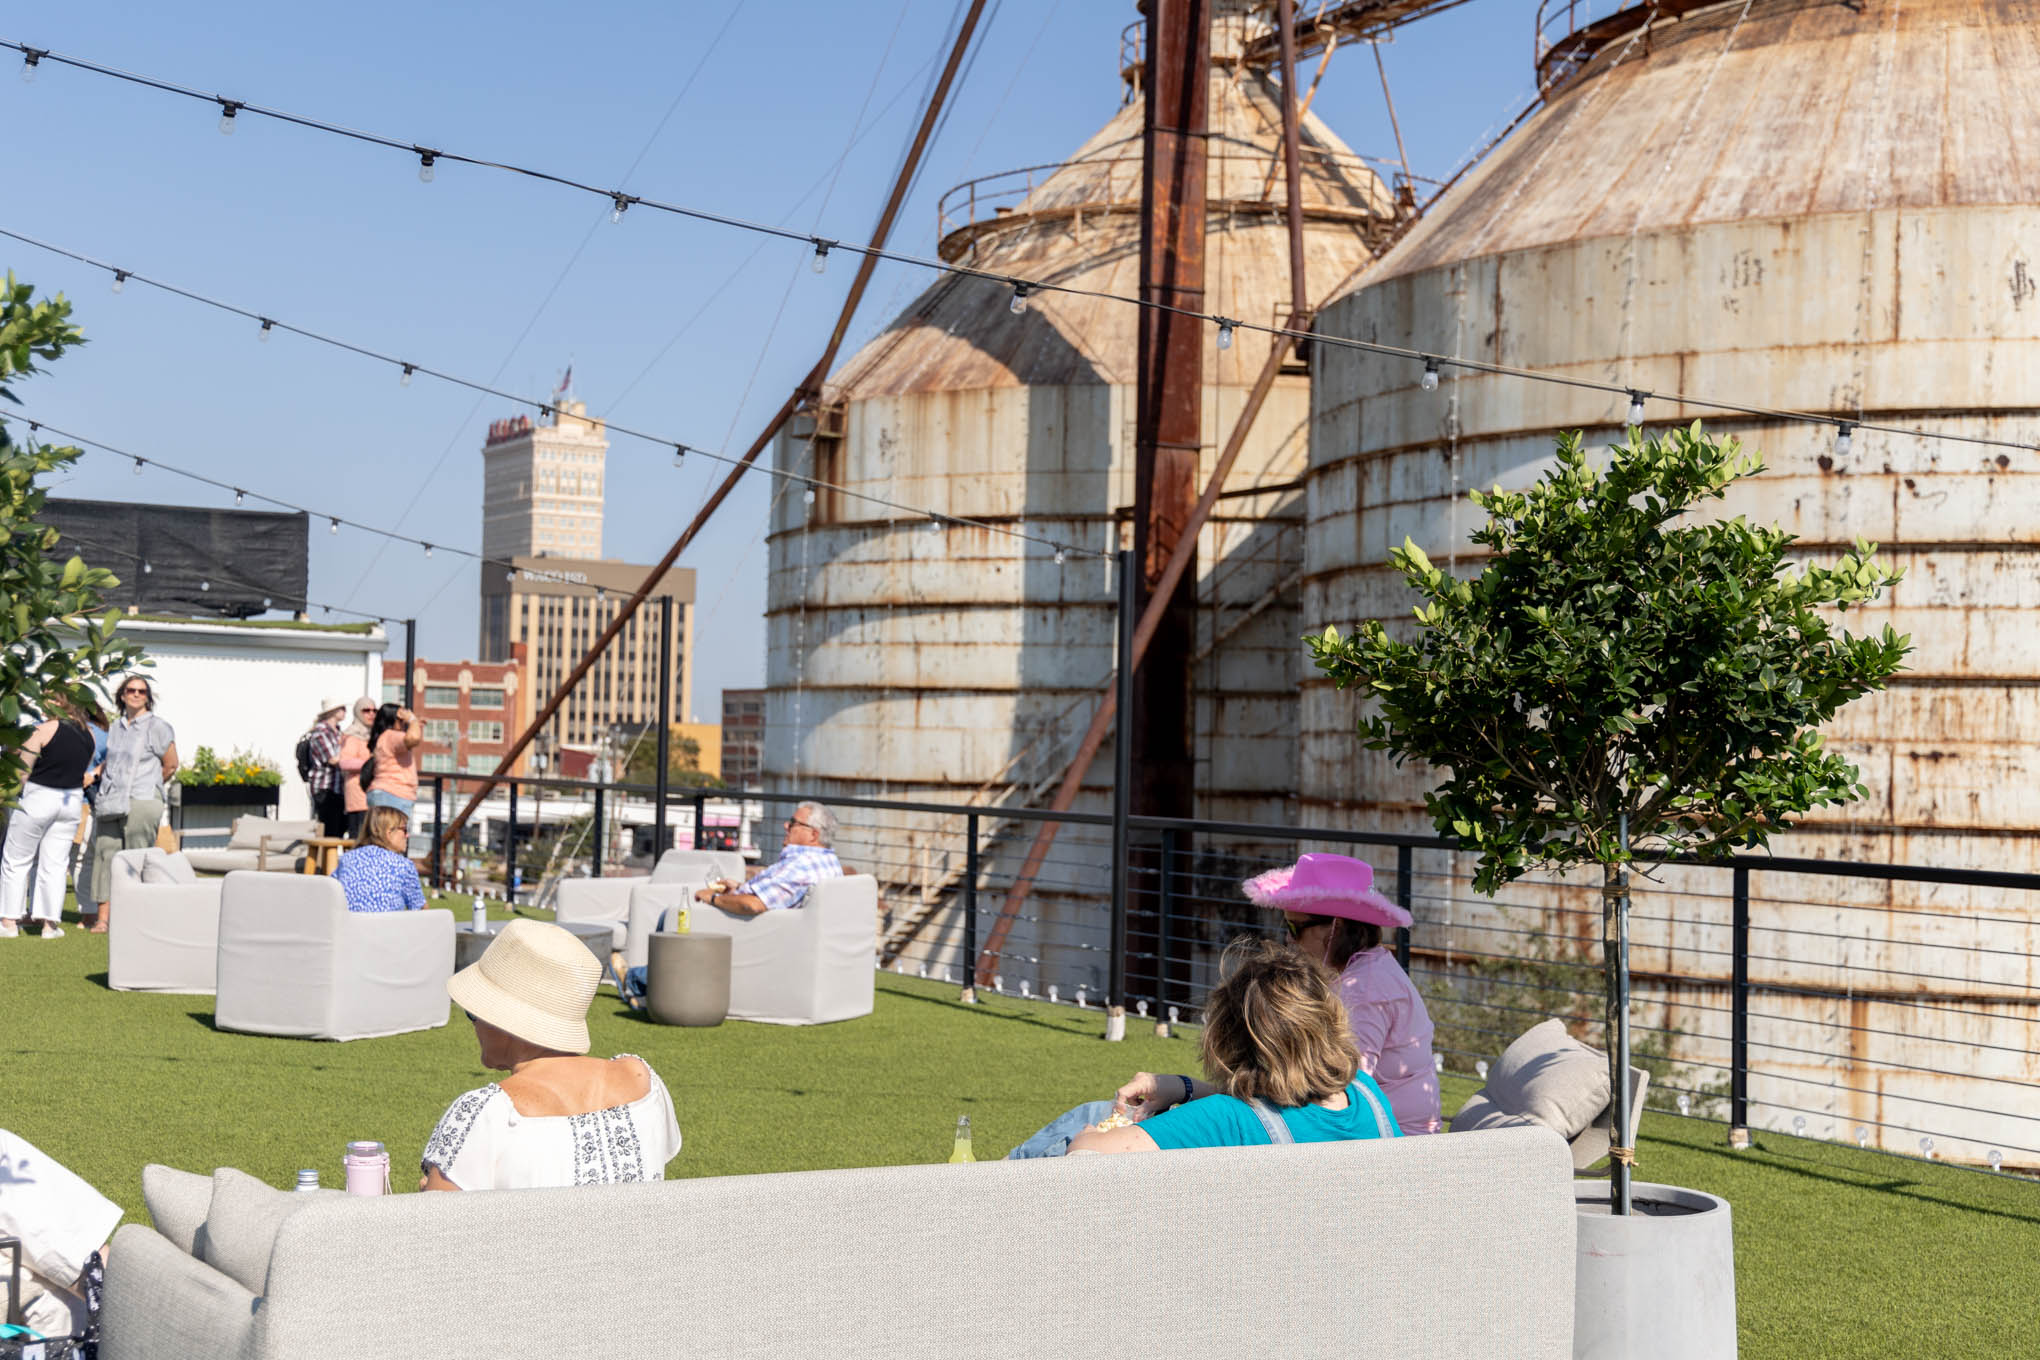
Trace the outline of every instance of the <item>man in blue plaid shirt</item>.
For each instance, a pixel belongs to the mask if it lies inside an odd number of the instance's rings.
[[[322,701],[322,711],[304,740],[309,760],[306,776],[313,816],[320,822],[323,834],[330,837],[343,836],[347,824],[342,772],[337,765],[342,739],[341,721],[347,711],[346,702],[329,698]]]
[[[802,802],[785,824],[786,836],[782,852],[772,865],[741,884],[718,883],[696,891],[696,900],[736,915],[757,915],[767,911],[801,907],[810,886],[822,880],[844,876],[843,866],[830,846],[837,826],[836,817],[818,802]]]

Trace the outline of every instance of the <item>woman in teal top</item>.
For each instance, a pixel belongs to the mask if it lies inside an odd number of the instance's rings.
[[[1112,1102],[1093,1102],[1068,1112],[1008,1154],[1017,1158],[1091,1152],[1114,1153],[1165,1149],[1352,1140],[1401,1136],[1384,1094],[1364,1071],[1332,979],[1318,964],[1291,946],[1249,937],[1229,945],[1221,965],[1221,979],[1207,1000],[1199,1052],[1209,1082],[1193,1082],[1189,1077],[1140,1074],[1121,1091],[1117,1111],[1140,1122],[1100,1128],[1116,1111]],[[1177,1084],[1170,1102],[1160,1094],[1169,1084]],[[1166,1102],[1174,1107],[1140,1117]]]

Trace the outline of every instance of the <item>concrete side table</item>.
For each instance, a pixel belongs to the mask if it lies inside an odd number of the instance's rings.
[[[728,1015],[730,988],[731,936],[711,934],[660,932],[650,935],[646,1007],[653,1020],[663,1024],[690,1026],[714,1026],[722,1023]]]
[[[469,921],[459,921],[455,928],[455,971],[477,961],[507,922],[490,921],[486,930],[477,932]],[[607,923],[568,922],[561,926],[581,940],[607,973],[612,930]]]

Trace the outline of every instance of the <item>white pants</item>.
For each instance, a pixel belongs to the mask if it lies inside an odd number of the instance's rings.
[[[26,782],[21,799],[9,818],[3,856],[0,860],[0,918],[19,919],[23,913],[32,873],[34,882],[33,916],[50,924],[60,921],[69,855],[83,806],[81,789],[60,790]]]
[[[81,1329],[87,1320],[85,1307],[75,1288],[88,1256],[106,1242],[120,1222],[123,1211],[73,1173],[12,1132],[0,1128],[0,1235],[20,1238],[25,1272],[24,1310],[30,1326],[46,1334],[67,1334]],[[4,1308],[4,1285],[0,1285],[0,1308]]]

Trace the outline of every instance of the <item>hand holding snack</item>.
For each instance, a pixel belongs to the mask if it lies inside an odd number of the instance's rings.
[[[1115,1092],[1114,1115],[1125,1115],[1133,1121],[1149,1118],[1180,1102],[1182,1095],[1182,1082],[1175,1077],[1158,1077],[1155,1073],[1139,1072]]]

